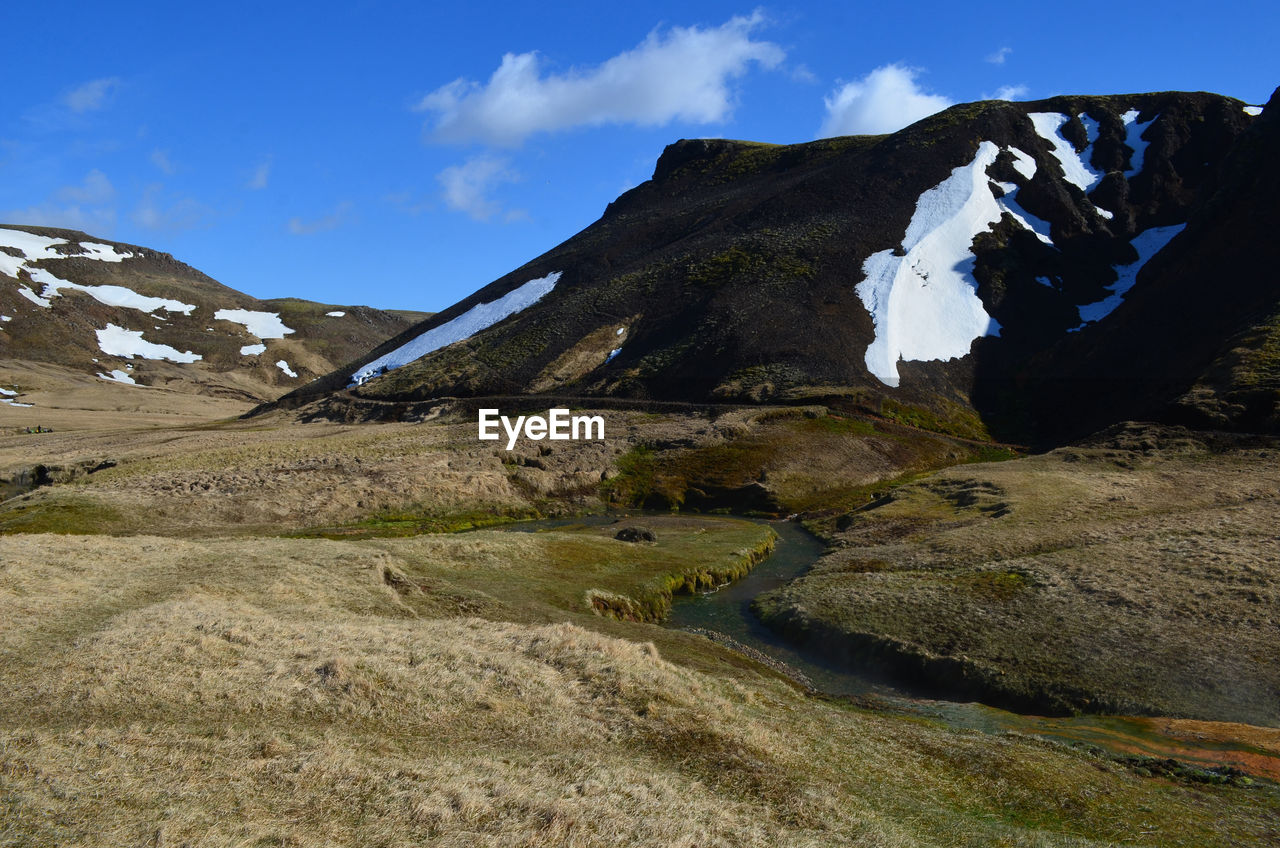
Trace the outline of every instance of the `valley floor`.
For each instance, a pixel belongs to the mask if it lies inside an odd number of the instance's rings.
[[[672,589],[732,572],[771,543],[767,526],[711,516],[646,517],[656,543],[619,542],[615,527],[570,527],[542,533],[426,533],[596,505],[602,477],[626,492],[678,494],[722,469],[713,462],[730,451],[772,462],[765,481],[789,504],[807,497],[850,503],[886,479],[947,461],[943,453],[886,460],[860,480],[840,471],[899,443],[873,427],[745,410],[714,419],[609,412],[610,441],[547,454],[527,446],[513,456],[478,447],[469,420],[379,425],[299,424],[283,418],[141,429],[74,429],[0,436],[0,473],[17,493],[0,510],[0,845],[837,845],[1266,845],[1280,838],[1280,791],[1269,781],[1132,762],[1018,733],[963,732],[920,717],[807,694],[773,670],[701,637],[638,620],[660,615]],[[851,443],[816,466],[838,482],[802,482],[802,459],[778,448],[813,428]],[[658,463],[656,481],[641,442],[680,462]],[[46,467],[48,485],[22,492],[36,464]],[[965,468],[992,475],[1009,464]]]

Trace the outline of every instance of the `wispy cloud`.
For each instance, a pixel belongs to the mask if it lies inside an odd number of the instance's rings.
[[[68,202],[97,205],[109,203],[115,199],[116,193],[114,186],[102,171],[93,168],[86,176],[81,184],[62,187],[57,193],[57,199]]]
[[[486,155],[471,157],[465,163],[445,168],[436,176],[442,187],[442,196],[447,207],[464,212],[474,219],[486,221],[503,212],[505,220],[511,221],[528,217],[524,210],[509,210],[504,213],[501,203],[491,198],[490,194],[497,185],[519,181],[520,175],[512,169],[507,159]]]
[[[186,197],[167,197],[163,185],[158,182],[148,186],[144,191],[143,196],[131,216],[132,220],[137,226],[152,230],[169,231],[179,231],[203,228],[211,225],[214,212],[212,208],[192,198]]]
[[[1008,56],[1014,51],[1009,46],[1003,46],[994,52],[988,55],[984,59],[985,62],[999,65],[1004,64]]]
[[[0,211],[0,219],[10,222],[38,226],[49,226],[81,230],[92,234],[107,236],[114,230],[117,218],[114,202],[116,198],[116,190],[104,173],[95,169],[88,173],[82,183],[60,187],[46,202],[24,208]]]
[[[101,109],[108,105],[111,97],[121,84],[118,77],[108,77],[89,81],[71,90],[63,95],[61,103],[74,113],[82,113]]]
[[[154,166],[166,175],[172,175],[175,171],[175,166],[169,158],[167,151],[159,149],[154,149],[150,155],[150,160]]]
[[[1025,85],[1006,85],[1000,87],[995,93],[984,93],[981,99],[994,100],[1005,100],[1009,101],[1020,100],[1025,100],[1029,92],[1029,88]]]
[[[268,185],[271,173],[272,163],[270,159],[262,162],[254,169],[246,185],[249,190],[260,190],[265,189]]]
[[[500,146],[515,146],[534,133],[608,124],[662,125],[678,119],[695,123],[712,123],[727,120],[735,102],[729,82],[745,74],[753,63],[766,68],[776,68],[786,56],[777,44],[753,39],[752,33],[765,22],[759,11],[748,17],[735,17],[716,28],[674,27],[664,33],[655,29],[641,44],[594,67],[544,75],[537,53],[506,54],[486,84],[459,78],[422,98],[416,109],[434,114],[430,134],[435,140],[459,143],[477,141]]]
[[[859,134],[875,134],[893,132],[951,105],[952,101],[940,95],[926,93],[916,83],[919,69],[892,64],[875,69],[860,80],[845,83],[824,99],[827,114],[817,137]]]
[[[295,235],[309,235],[334,230],[346,223],[350,220],[353,207],[351,203],[345,202],[338,205],[333,212],[318,218],[306,220],[300,217],[294,217],[289,220],[288,225],[289,232]]]

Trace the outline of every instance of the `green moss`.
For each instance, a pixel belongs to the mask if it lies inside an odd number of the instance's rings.
[[[373,538],[395,538],[437,533],[456,533],[544,517],[534,509],[522,507],[493,507],[489,508],[440,513],[420,512],[385,512],[361,521],[342,525],[312,528],[288,534],[288,538],[364,539]]]
[[[946,411],[942,414],[927,408],[904,403],[888,398],[881,400],[880,414],[889,419],[915,428],[975,440],[990,440],[991,436],[981,418],[975,413],[956,404],[946,402]]]
[[[724,559],[688,564],[678,570],[658,575],[626,593],[612,592],[599,589],[589,589],[584,596],[586,606],[599,615],[630,621],[660,621],[666,618],[675,594],[694,594],[742,578],[774,551],[778,537],[775,532],[767,528],[761,528],[766,535],[753,545],[739,550]]]
[[[55,499],[25,502],[5,510],[0,516],[0,535],[23,533],[51,533],[79,535],[128,532],[132,524],[123,513],[90,498],[65,496]]]

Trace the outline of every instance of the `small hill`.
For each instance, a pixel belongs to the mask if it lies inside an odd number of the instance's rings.
[[[74,230],[0,224],[0,378],[18,385],[5,390],[10,404],[20,404],[26,392],[84,378],[252,403],[267,401],[355,357],[424,317],[428,313],[394,313],[362,306],[320,304],[298,299],[259,300],[223,285],[168,254],[134,245],[105,241]]]

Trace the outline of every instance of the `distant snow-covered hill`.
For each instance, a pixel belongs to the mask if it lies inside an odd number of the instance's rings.
[[[262,402],[348,362],[406,328],[427,313],[394,313],[362,306],[339,306],[292,299],[261,301],[223,285],[168,255],[139,246],[108,242],[76,231],[0,224],[0,359],[11,379],[21,383],[22,363],[38,363],[116,383]],[[30,384],[6,387],[0,402],[20,407],[25,389],[39,388]]]

